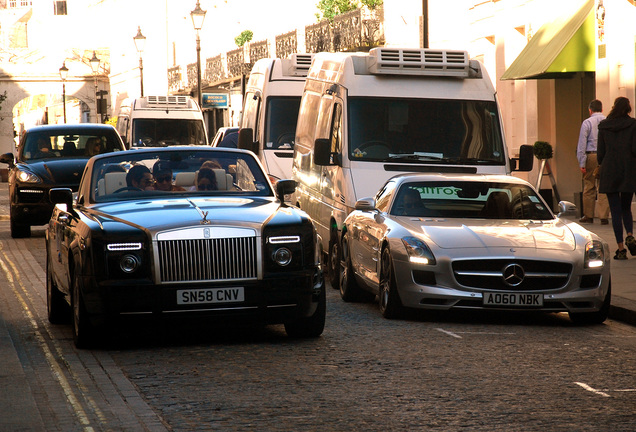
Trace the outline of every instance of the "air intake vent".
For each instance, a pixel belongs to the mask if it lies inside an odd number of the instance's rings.
[[[292,68],[291,69],[291,75],[298,76],[307,76],[307,74],[312,62],[314,54],[303,54],[295,53],[291,55]]]
[[[147,96],[146,99],[148,107],[167,107],[172,108],[176,107],[185,108],[189,107],[188,100],[188,96]]]
[[[466,78],[470,75],[468,52],[463,51],[456,51],[425,49],[379,48],[374,48],[369,53],[370,57],[369,70],[371,74],[380,74],[442,76],[449,76]]]

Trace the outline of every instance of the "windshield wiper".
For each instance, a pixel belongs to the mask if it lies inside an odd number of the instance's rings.
[[[390,154],[388,159],[392,160],[399,159],[404,159],[420,161],[451,161],[447,158],[441,153],[417,152],[412,153],[402,153]]]

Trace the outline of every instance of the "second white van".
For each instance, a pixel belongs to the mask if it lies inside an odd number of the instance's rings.
[[[295,53],[288,58],[268,58],[259,60],[254,64],[247,84],[239,133],[239,147],[251,150],[258,155],[272,181],[290,178],[297,117],[306,76],[314,54],[299,54]]]
[[[531,170],[533,160],[532,146],[522,146],[518,160],[510,159],[505,141],[495,90],[482,63],[470,59],[466,51],[382,47],[373,49],[368,53],[320,53],[315,55],[305,83],[296,130],[292,176],[299,184],[290,201],[308,213],[316,225],[332,286],[337,287],[340,262],[339,240],[344,220],[360,198],[373,197],[390,177],[407,172],[450,172],[461,173],[510,174],[513,169]]]

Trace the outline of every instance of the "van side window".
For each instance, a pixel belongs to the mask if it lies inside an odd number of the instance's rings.
[[[334,106],[334,112],[332,122],[332,128],[330,136],[331,142],[331,152],[333,153],[340,154],[342,138],[341,134],[342,128],[342,106],[337,103]]]
[[[252,128],[254,132],[254,137],[258,136],[257,128],[258,124],[257,120],[258,118],[259,110],[261,102],[261,97],[254,92],[246,93],[245,100],[245,104],[243,114],[243,123],[242,127],[247,128]]]

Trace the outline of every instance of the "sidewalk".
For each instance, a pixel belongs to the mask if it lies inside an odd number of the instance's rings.
[[[625,322],[636,326],[636,283],[634,282],[636,277],[636,256],[631,256],[628,251],[628,259],[622,261],[612,260],[611,265],[612,287],[612,296],[610,312],[610,318],[616,320]],[[609,244],[610,254],[612,258],[617,247],[611,223],[607,225],[601,225],[599,219],[594,219],[594,223],[590,224],[581,224],[582,226],[598,235],[602,238]],[[636,229],[636,221],[634,225]]]

